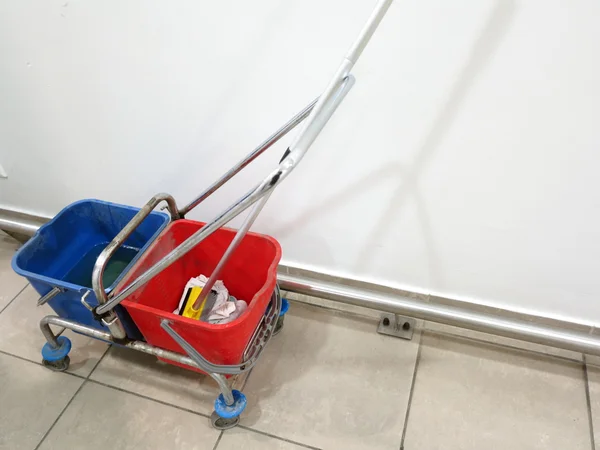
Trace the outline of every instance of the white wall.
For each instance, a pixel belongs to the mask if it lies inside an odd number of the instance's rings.
[[[596,276],[600,254],[600,26],[600,3],[595,0],[396,0],[354,71],[358,83],[295,173],[278,188],[254,229],[274,235],[283,245],[285,263],[416,290],[550,316],[600,324],[600,277]],[[0,2],[0,161],[10,178],[0,180],[0,206],[51,215],[75,199],[90,197],[140,205],[157,191],[168,191],[184,204],[319,93],[373,7],[373,1],[313,0],[223,0],[215,2],[124,0],[21,0]],[[194,217],[207,219],[265,175],[280,157],[288,139],[195,212]]]

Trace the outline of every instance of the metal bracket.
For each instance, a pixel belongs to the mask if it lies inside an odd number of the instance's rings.
[[[87,296],[92,292],[88,290],[83,294],[83,295],[80,300],[80,301],[86,309],[87,309],[91,312],[94,312],[94,307],[91,306],[86,300]]]
[[[64,292],[63,288],[55,287],[45,295],[38,300],[37,305],[37,306],[41,306],[45,304],[57,295],[63,292]]]
[[[415,319],[390,313],[383,313],[381,320],[377,329],[377,332],[384,335],[392,336],[408,340],[412,339],[413,334],[416,323]]]

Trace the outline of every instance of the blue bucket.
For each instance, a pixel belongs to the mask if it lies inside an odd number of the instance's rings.
[[[42,297],[56,287],[63,291],[51,299],[48,304],[60,317],[106,331],[106,327],[93,317],[91,313],[81,302],[81,297],[87,291],[91,291],[85,301],[93,306],[97,306],[98,302],[93,292],[91,282],[92,270],[97,258],[102,251],[139,211],[138,208],[92,199],[76,202],[66,207],[49,222],[41,227],[34,236],[13,256],[12,267],[17,274],[25,277]],[[146,249],[169,222],[169,216],[159,212],[153,212],[145,218],[108,262],[104,275],[104,286],[108,286],[107,292],[113,289]],[[129,339],[141,339],[141,334],[125,310],[119,307],[114,309],[122,321]]]

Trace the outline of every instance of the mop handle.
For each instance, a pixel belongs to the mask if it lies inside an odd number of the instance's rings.
[[[106,302],[98,306],[96,310],[96,314],[103,314],[111,310],[126,297],[144,285],[159,273],[176,261],[213,233],[270,192],[287,177],[300,161],[353,85],[355,80],[350,71],[360,56],[391,4],[393,0],[379,0],[376,6],[356,40],[350,48],[340,66],[306,119],[301,130],[289,147],[289,152],[276,169],[269,174],[264,180],[199,230],[192,235],[153,266],[120,291]]]

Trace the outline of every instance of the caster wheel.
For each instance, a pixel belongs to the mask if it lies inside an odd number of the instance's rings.
[[[49,361],[45,359],[42,360],[42,364],[47,368],[53,371],[60,372],[66,371],[69,367],[70,363],[70,358],[67,354],[63,359],[54,361]]]
[[[240,420],[239,416],[229,419],[223,418],[218,415],[215,410],[211,415],[211,423],[214,428],[220,430],[226,430],[234,427],[238,424]]]
[[[245,409],[247,402],[245,395],[237,390],[231,390],[234,402],[230,405],[226,404],[223,394],[220,394],[215,401],[214,405],[215,409],[211,416],[211,423],[216,429],[225,430],[234,427],[239,423],[241,414]]]
[[[51,370],[59,372],[67,370],[70,363],[70,359],[68,355],[71,349],[71,342],[66,336],[59,336],[57,339],[58,347],[54,347],[47,343],[42,347],[42,364]]]

